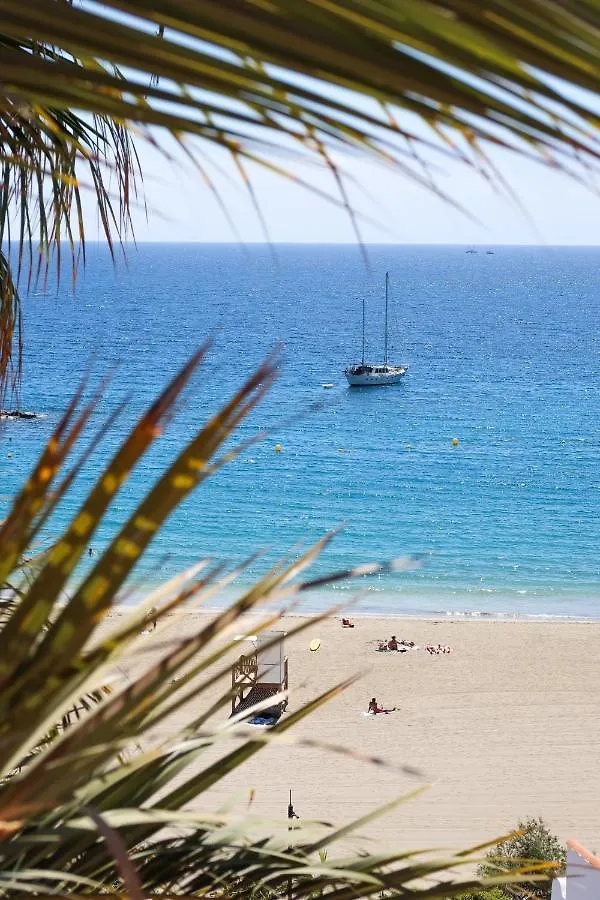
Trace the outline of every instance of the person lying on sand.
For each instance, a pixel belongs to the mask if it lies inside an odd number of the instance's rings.
[[[342,625],[343,627],[354,628],[354,624],[348,619],[346,618],[342,618]]]
[[[448,654],[452,652],[452,647],[448,646],[443,646],[439,644],[437,646],[431,645],[426,646],[425,650],[432,655],[437,654]]]
[[[373,697],[369,703],[368,712],[375,715],[381,713],[388,714],[396,710],[395,707],[391,709],[386,709],[379,705],[375,697]]]

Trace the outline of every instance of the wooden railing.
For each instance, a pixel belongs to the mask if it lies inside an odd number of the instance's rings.
[[[281,691],[286,691],[289,689],[288,670],[288,660],[287,655],[284,659],[284,671],[283,680],[281,686]],[[282,709],[285,710],[288,704],[288,697],[286,697],[282,703]]]
[[[251,679],[255,681],[258,670],[258,663],[256,654],[246,656],[242,655],[234,664],[232,672],[232,677],[234,682],[240,679],[246,680],[249,676],[255,676]]]
[[[246,656],[242,654],[232,667],[232,690],[231,699],[233,712],[238,701],[243,699],[244,691],[253,686],[256,682],[258,674],[258,666],[257,653]]]

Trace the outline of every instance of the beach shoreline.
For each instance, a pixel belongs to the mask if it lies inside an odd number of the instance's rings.
[[[326,612],[335,617],[352,616],[363,619],[406,619],[410,621],[452,621],[545,622],[600,623],[600,594],[586,596],[583,605],[586,611],[581,613],[581,598],[574,598],[572,602],[561,597],[559,601],[549,593],[545,598],[537,595],[529,607],[511,608],[511,602],[502,603],[503,595],[494,598],[493,606],[486,608],[483,604],[473,607],[472,596],[468,593],[443,598],[422,594],[410,596],[400,591],[369,591],[353,588],[349,582],[347,588],[334,587],[305,592],[293,615],[321,615]],[[225,609],[253,587],[254,582],[225,588],[206,610],[212,613]],[[129,592],[119,599],[119,606],[132,609],[161,584],[150,583],[134,592]],[[597,615],[588,613],[586,609],[598,609]],[[285,601],[278,605],[285,607],[290,605]],[[573,612],[567,611],[572,604]]]
[[[355,611],[350,610],[346,613],[337,612],[331,615],[326,615],[326,619],[332,619],[341,621],[342,617],[354,620],[373,620],[389,622],[427,622],[439,624],[445,623],[454,624],[470,623],[529,624],[543,623],[554,624],[581,624],[600,625],[600,616],[594,617],[545,614],[526,614],[474,612],[422,613],[417,612],[413,613],[408,612],[391,614],[362,610]],[[320,616],[325,612],[311,611],[285,613],[285,619],[308,619]],[[225,605],[220,607],[203,607],[203,611],[214,616],[228,607]]]

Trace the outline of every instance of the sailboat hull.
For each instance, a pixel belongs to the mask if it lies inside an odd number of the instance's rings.
[[[369,367],[357,366],[345,370],[345,375],[350,386],[379,386],[398,383],[407,372],[408,366],[385,366]]]

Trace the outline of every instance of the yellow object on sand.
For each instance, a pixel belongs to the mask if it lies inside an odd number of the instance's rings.
[[[280,443],[276,443],[274,447],[275,452],[277,452],[278,453],[282,451],[282,446]]]
[[[321,643],[319,639],[313,639],[310,644],[309,648],[311,652],[317,651],[320,647],[320,643]]]

